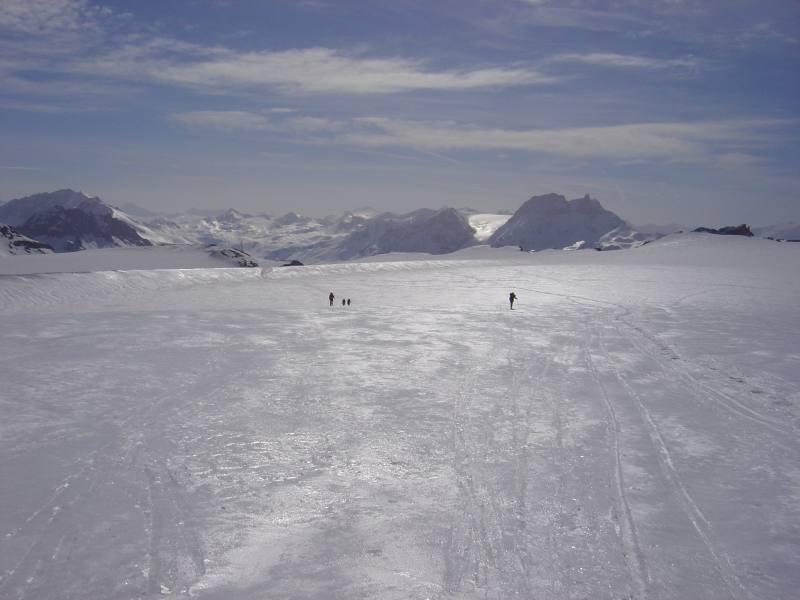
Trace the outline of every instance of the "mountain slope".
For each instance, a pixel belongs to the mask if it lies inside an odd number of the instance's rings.
[[[391,252],[421,252],[433,254],[446,254],[476,243],[473,230],[463,216],[456,209],[447,208],[439,210],[422,209],[403,215],[383,214],[368,221],[359,229],[353,232],[336,247],[334,253],[337,258],[344,259],[368,256]]]
[[[603,208],[598,201],[587,196],[576,200],[568,201],[561,195],[553,193],[532,197],[521,206],[507,222],[496,230],[489,240],[490,246],[497,247],[515,245],[527,250],[539,250],[553,248],[564,248],[582,242],[583,247],[596,245],[609,232],[627,227],[626,223],[614,213]]]
[[[12,227],[0,223],[0,256],[27,254],[42,254],[51,253],[53,250],[50,246],[21,234]]]
[[[38,194],[10,201],[0,207],[0,220],[14,227],[21,233],[46,243],[58,252],[73,251],[94,247],[137,246],[151,246],[151,241],[142,237],[133,224],[134,220],[95,197],[90,197],[82,193],[67,189],[54,192]]]

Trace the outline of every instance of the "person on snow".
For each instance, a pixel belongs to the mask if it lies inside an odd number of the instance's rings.
[[[516,294],[512,291],[509,295],[510,309],[513,310],[513,306],[515,301],[517,298]]]
[[[346,302],[348,307],[349,305],[350,307],[351,302],[352,301],[348,298]]]
[[[331,291],[328,298],[329,298],[329,304],[332,308],[334,300],[335,297],[332,291]]]
[[[345,306],[346,305],[346,301],[343,297],[342,302],[342,306]]]

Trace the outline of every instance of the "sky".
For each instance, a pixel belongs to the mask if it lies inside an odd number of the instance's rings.
[[[156,211],[233,207],[243,210],[322,216],[367,206],[400,212],[422,207],[470,207],[485,211],[514,210],[530,196],[554,192],[573,198],[589,194],[630,222],[722,225],[743,222],[758,225],[800,220],[800,3],[795,0],[399,0],[174,0],[164,1],[0,0],[0,201],[70,187],[119,205],[131,203]]]

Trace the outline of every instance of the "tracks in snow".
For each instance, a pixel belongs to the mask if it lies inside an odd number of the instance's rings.
[[[753,422],[779,436],[792,447],[791,441],[797,438],[797,433],[794,429],[755,409],[734,396],[696,378],[683,365],[684,361],[674,349],[647,332],[641,327],[625,320],[629,313],[625,312],[614,319],[633,333],[625,336],[636,349],[656,363],[665,376],[679,381],[701,400],[710,400],[731,414]],[[670,360],[665,362],[664,357]]]
[[[679,503],[682,510],[715,563],[718,572],[732,597],[736,599],[752,597],[742,583],[730,558],[719,546],[714,537],[712,524],[688,490],[675,464],[664,437],[641,395],[635,389],[615,364],[609,355],[602,338],[598,337],[600,350],[607,359],[617,379],[621,384],[638,411],[656,454],[657,460],[662,477],[668,483]]]
[[[585,355],[587,365],[601,394],[608,416],[608,426],[611,443],[613,459],[614,482],[618,500],[622,509],[623,518],[619,525],[619,533],[624,550],[625,560],[639,598],[646,598],[648,594],[648,587],[650,583],[650,576],[642,549],[639,542],[637,530],[630,506],[627,494],[621,452],[621,428],[615,409],[589,350],[587,345]]]

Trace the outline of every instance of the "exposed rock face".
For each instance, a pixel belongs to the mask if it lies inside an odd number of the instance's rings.
[[[702,227],[696,228],[693,232],[702,232],[720,235],[737,235],[749,237],[753,237],[753,234],[748,225],[744,224],[736,226],[728,226],[717,229]]]
[[[253,260],[249,254],[240,250],[231,248],[214,248],[209,251],[211,255],[226,259],[237,266],[241,267],[254,268],[259,266],[257,262]]]
[[[587,196],[569,202],[560,194],[548,194],[533,197],[523,204],[507,222],[495,231],[489,240],[490,245],[496,247],[513,245],[528,250],[537,250],[570,247],[581,241],[583,247],[592,247],[598,244],[603,236],[614,230],[628,226],[616,214],[603,208],[598,201]]]
[[[0,223],[0,255],[37,254],[51,253],[53,250],[50,246],[21,234],[12,227]]]
[[[107,205],[103,201],[72,190],[60,190],[52,193],[39,194],[9,201],[0,207],[0,218],[12,225],[21,233],[45,243],[58,252],[75,251],[91,247],[136,246],[148,246],[152,243],[138,234],[128,217]]]

